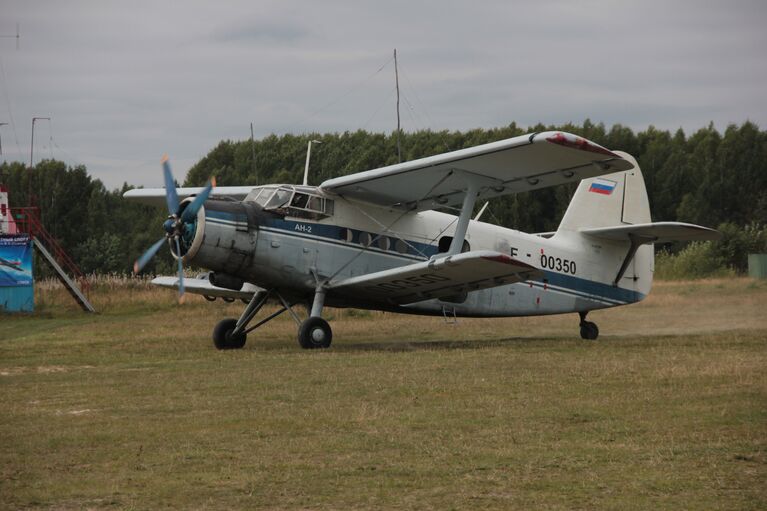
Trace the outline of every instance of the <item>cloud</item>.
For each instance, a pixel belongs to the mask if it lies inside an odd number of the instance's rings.
[[[726,2],[657,1],[613,3],[598,0],[530,2],[417,2],[275,1],[185,2],[182,7],[168,2],[4,1],[0,33],[15,33],[15,22],[21,23],[21,49],[16,51],[13,39],[0,39],[0,58],[7,78],[0,85],[0,123],[12,115],[16,125],[0,127],[5,158],[28,160],[31,116],[52,116],[53,155],[73,164],[83,163],[110,188],[123,183],[160,186],[159,157],[167,151],[179,176],[222,139],[246,139],[253,121],[257,136],[288,132],[368,130],[390,131],[395,127],[391,51],[398,47],[405,129],[462,129],[517,124],[580,122],[584,119],[645,129],[650,124],[665,130],[683,126],[688,133],[713,121],[718,128],[748,120],[767,125],[767,104],[762,100],[767,71],[763,50],[767,45],[767,3],[739,2],[736,9]]]

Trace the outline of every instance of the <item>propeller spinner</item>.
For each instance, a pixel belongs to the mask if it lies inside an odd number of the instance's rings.
[[[162,225],[166,235],[156,242],[135,261],[133,271],[138,274],[143,268],[156,254],[165,241],[175,245],[176,255],[178,261],[179,295],[179,303],[183,303],[184,293],[183,260],[182,262],[181,244],[186,226],[194,222],[197,214],[215,186],[215,178],[211,179],[201,193],[181,211],[181,207],[167,155],[162,157],[162,163],[166,194],[166,199],[169,215]]]

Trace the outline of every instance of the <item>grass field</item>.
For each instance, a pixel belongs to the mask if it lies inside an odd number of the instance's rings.
[[[439,319],[353,311],[329,311],[335,339],[331,350],[306,352],[297,347],[294,322],[286,315],[251,334],[243,351],[216,352],[209,337],[212,326],[222,317],[237,317],[243,304],[207,303],[197,296],[177,307],[172,292],[149,289],[147,285],[100,284],[91,295],[100,315],[80,314],[60,289],[42,288],[36,315],[0,317],[0,508],[238,509],[243,508],[296,509],[766,509],[767,500],[767,282],[733,279],[689,282],[659,282],[645,303],[591,314],[602,332],[599,341],[581,341],[577,332],[577,316],[462,321],[452,326]]]

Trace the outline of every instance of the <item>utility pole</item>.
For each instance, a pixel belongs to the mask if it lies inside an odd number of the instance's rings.
[[[1,135],[0,138],[0,155],[2,155],[2,146]],[[9,123],[0,123],[0,127],[1,127],[8,124]]]
[[[38,120],[51,120],[51,117],[32,117],[32,130],[30,150],[30,164],[29,166],[31,171],[33,165],[33,156],[34,140],[35,122]]]
[[[254,176],[255,181],[255,185],[258,185],[258,179],[256,171],[255,156],[254,136],[254,132],[253,123],[250,123],[251,137],[252,162],[252,172]]]
[[[400,98],[398,78],[397,51],[395,47],[394,52],[395,78],[396,92],[396,99],[397,121],[397,141],[398,163],[402,161],[401,153],[400,136]]]
[[[29,180],[28,185],[28,200],[31,206],[32,200],[32,178],[31,174],[33,167],[33,158],[34,140],[35,122],[38,120],[51,120],[50,117],[32,117],[32,130],[30,150]]]

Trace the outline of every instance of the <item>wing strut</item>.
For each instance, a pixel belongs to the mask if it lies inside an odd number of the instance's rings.
[[[478,193],[478,185],[476,180],[468,180],[466,192],[453,239],[446,255],[453,255],[461,253],[466,233],[476,200]]]
[[[647,236],[642,236],[631,233],[628,234],[631,244],[622,264],[614,281],[612,286],[617,286],[619,281],[623,276],[635,254],[639,247],[644,244],[653,242],[658,239],[657,237]]]

